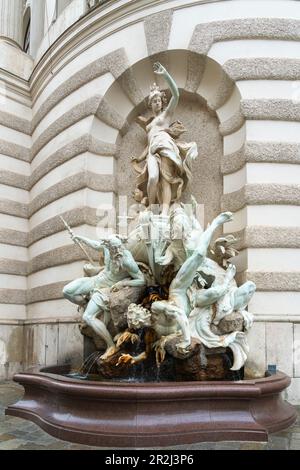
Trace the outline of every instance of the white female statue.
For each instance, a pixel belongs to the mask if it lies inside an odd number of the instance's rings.
[[[165,110],[166,98],[165,93],[160,91],[158,86],[155,84],[151,87],[151,91],[149,97],[149,104],[154,115],[148,120],[140,116],[137,121],[147,133],[148,137],[148,145],[140,157],[132,157],[132,162],[140,162],[146,159],[146,164],[142,169],[135,165],[135,169],[140,174],[137,179],[137,190],[141,191],[143,196],[148,198],[148,203],[151,210],[151,205],[159,203],[162,207],[162,215],[168,215],[168,211],[171,203],[179,200],[191,176],[190,165],[192,160],[196,159],[198,155],[196,142],[188,143],[175,141],[185,130],[184,126],[178,121],[174,122],[172,121],[174,113],[179,101],[179,90],[174,80],[163,66],[159,63],[154,63],[154,73],[163,76],[169,86],[172,96],[170,101]]]

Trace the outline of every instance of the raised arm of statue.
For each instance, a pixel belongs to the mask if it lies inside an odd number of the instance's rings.
[[[76,240],[80,241],[84,243],[88,246],[98,251],[103,250],[104,248],[103,242],[100,240],[101,241],[92,240],[88,238],[81,236],[76,236],[72,237],[74,241]]]
[[[179,91],[176,83],[174,80],[165,68],[158,62],[154,64],[153,69],[154,67],[154,72],[159,75],[162,75],[168,84],[172,94],[172,97],[165,111],[166,114],[172,114],[175,110],[178,104],[179,98]]]

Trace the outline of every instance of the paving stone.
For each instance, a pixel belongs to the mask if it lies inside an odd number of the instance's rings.
[[[46,436],[48,436],[45,432],[39,429],[28,433],[27,439],[31,441],[37,441],[42,439]],[[49,437],[49,441],[50,439],[54,440],[56,439],[50,436]]]
[[[71,444],[68,449],[71,450],[97,450],[100,448],[88,446],[77,444]]]
[[[19,431],[34,432],[39,429],[36,425],[27,421],[20,419],[20,421],[11,423],[10,419],[8,422],[14,426],[15,426],[15,429]]]
[[[15,437],[13,438],[25,439],[26,441],[28,434],[28,432],[20,430],[14,430],[11,434]]]
[[[62,441],[57,440],[56,442],[46,446],[46,449],[49,450],[69,450],[70,446],[70,443],[69,443]]]
[[[57,442],[64,442],[59,440],[45,434],[45,435],[38,437],[35,438],[35,442],[42,445],[48,445],[53,444]],[[68,442],[67,444],[69,444]]]
[[[0,424],[0,432],[3,433],[13,433],[16,429],[15,425],[12,424],[8,421]]]
[[[282,437],[270,436],[268,447],[269,450],[288,450],[289,448],[289,439],[287,438]]]
[[[290,430],[285,430],[277,432],[276,434],[272,434],[272,436],[280,438],[289,438],[291,435],[293,430],[292,429]]]
[[[300,450],[300,439],[292,439],[290,443],[290,445],[289,449],[292,450]]]
[[[217,442],[215,445],[215,449],[218,450],[240,450],[241,443],[240,442],[236,442],[232,441],[233,442]]]
[[[39,445],[36,443],[28,442],[18,448],[18,450],[47,450],[49,449],[48,446],[43,445]]]
[[[17,439],[13,439],[0,443],[0,451],[3,450],[15,450],[20,448],[20,446],[25,445],[26,445],[26,441],[25,440]]]
[[[24,426],[25,421],[23,419],[15,417],[9,416],[5,416],[6,421],[10,423],[12,425],[16,426],[16,427],[21,425]]]
[[[257,442],[244,442],[246,443],[241,443],[240,448],[240,450],[266,450],[267,446],[268,448],[268,443],[264,442],[265,443]]]
[[[202,442],[203,443],[197,443],[186,445],[174,446],[168,448],[171,450],[214,450],[216,447],[216,443]],[[164,449],[160,447],[159,450],[163,450]]]
[[[300,433],[300,426],[294,426],[292,427],[285,431],[292,433]]]
[[[9,441],[7,440],[15,439],[15,436],[11,434],[0,434],[0,442]]]

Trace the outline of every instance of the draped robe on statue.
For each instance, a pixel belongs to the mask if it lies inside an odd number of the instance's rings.
[[[155,156],[159,166],[160,176],[160,182],[163,177],[171,186],[171,203],[179,200],[188,183],[191,178],[191,161],[198,157],[197,144],[194,142],[187,143],[176,140],[186,130],[180,121],[176,121],[168,128],[157,132],[152,138],[144,153],[148,155],[150,153]],[[137,188],[142,192],[144,197],[147,197],[148,172],[148,165],[147,160],[141,168],[135,162],[134,167],[139,175],[137,178]],[[146,126],[150,121],[140,116],[137,121],[146,131]],[[161,202],[161,185],[159,182],[158,187],[158,201]]]

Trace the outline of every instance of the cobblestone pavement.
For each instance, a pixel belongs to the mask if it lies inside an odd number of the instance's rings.
[[[36,425],[26,420],[21,419],[4,415],[5,407],[18,401],[23,393],[23,388],[20,386],[11,382],[2,382],[0,385],[0,450],[94,450],[99,448],[75,444],[59,440],[49,435],[43,431]],[[284,450],[300,450],[300,407],[298,407],[298,420],[293,426],[286,430],[271,435],[268,443],[235,442],[202,443],[185,446],[177,446],[168,449],[196,450],[200,449],[207,450]]]

